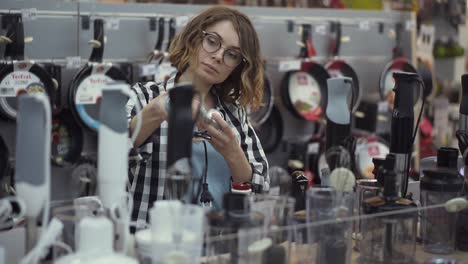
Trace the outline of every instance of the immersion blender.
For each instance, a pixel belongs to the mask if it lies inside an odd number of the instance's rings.
[[[43,216],[43,227],[47,226],[50,198],[50,155],[51,143],[50,139],[51,123],[51,109],[48,97],[42,93],[19,95],[19,107],[17,115],[16,158],[15,186],[16,186],[17,197],[25,203],[26,207],[27,230],[26,237],[26,250],[29,251],[34,247],[38,239],[37,218],[42,210]]]
[[[456,134],[458,141],[459,149],[462,155],[463,163],[464,167],[463,174],[465,185],[465,187],[463,191],[463,195],[467,196],[468,173],[468,153],[466,152],[468,148],[468,74],[463,74],[461,78],[462,90],[461,95],[461,99],[459,111],[459,127]],[[459,210],[460,212],[458,216],[456,243],[456,246],[459,250],[468,251],[468,227],[465,220],[468,219],[468,210]]]
[[[327,80],[328,92],[326,114],[327,121],[326,134],[326,148],[327,150],[334,146],[342,144],[345,138],[349,137],[351,133],[351,112],[350,112],[347,100],[352,88],[353,83],[352,78],[346,77],[339,77],[337,78],[330,78]]]
[[[468,133],[468,74],[463,74],[461,78],[462,88],[461,99],[459,111],[459,131],[464,131],[462,132]]]
[[[397,189],[402,196],[406,195],[408,177],[409,163],[411,156],[413,141],[414,111],[413,106],[415,90],[419,88],[420,82],[419,77],[416,73],[400,72],[396,72],[392,74],[395,81],[394,93],[395,92],[394,108],[392,112],[391,131],[390,153],[392,153],[395,157],[395,161],[394,170],[396,174],[396,185]]]
[[[463,156],[465,156],[465,152],[468,146],[468,74],[463,74],[461,78],[462,87],[460,107],[459,110],[459,127],[456,133],[457,138],[460,151]],[[468,167],[468,160],[464,160],[464,176],[466,177],[468,176],[468,172],[466,171]]]
[[[98,132],[98,174],[97,178],[98,184],[98,194],[104,207],[108,212],[113,220],[119,220],[115,224],[116,239],[115,244],[116,249],[122,249],[126,250],[126,240],[128,236],[128,226],[124,222],[128,216],[130,208],[126,208],[127,193],[126,192],[126,186],[128,167],[128,140],[127,118],[125,106],[129,98],[129,85],[124,83],[115,83],[104,86],[102,92],[102,100],[100,114],[100,124]],[[118,219],[115,219],[115,209],[120,210]]]
[[[350,171],[352,159],[351,153],[354,149],[349,149],[347,142],[350,138],[351,134],[351,112],[348,103],[348,96],[352,93],[353,79],[348,77],[338,77],[336,78],[328,78],[327,83],[328,89],[326,115],[327,119],[326,132],[326,158],[331,173],[329,177],[330,185],[340,191],[345,191],[345,185],[354,186],[355,179],[354,174]],[[340,167],[340,170],[334,170]],[[342,146],[345,148],[338,148]]]
[[[190,162],[192,153],[192,143],[193,131],[195,122],[192,116],[192,100],[195,94],[194,86],[189,83],[181,83],[169,90],[169,99],[170,97],[168,124],[167,167],[167,173],[165,181],[166,190],[165,194],[168,199],[186,199],[191,202],[192,198],[187,193],[191,184],[191,166]]]

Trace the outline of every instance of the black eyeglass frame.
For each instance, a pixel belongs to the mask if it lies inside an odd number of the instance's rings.
[[[206,50],[203,46],[203,44],[201,45],[204,50],[209,53],[214,53],[218,51],[222,48],[224,48],[223,57],[223,62],[226,66],[234,68],[238,66],[242,63],[248,62],[247,61],[244,55],[239,51],[241,58],[240,62],[236,65],[234,66],[230,66],[225,63],[224,57],[226,53],[226,51],[231,50],[235,50],[233,49],[229,49],[223,46],[222,43],[222,38],[215,33],[211,32],[202,31],[203,37],[205,37],[208,35],[214,36],[220,40],[219,42],[219,46],[216,50],[211,52]]]

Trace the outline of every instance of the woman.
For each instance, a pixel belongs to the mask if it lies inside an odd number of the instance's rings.
[[[262,58],[257,34],[249,18],[238,11],[224,7],[213,7],[203,12],[191,20],[187,25],[174,39],[169,50],[169,59],[178,71],[167,82],[159,84],[150,83],[138,84],[133,87],[138,95],[138,99],[143,105],[142,115],[143,123],[130,156],[129,171],[129,191],[133,197],[134,205],[132,219],[137,221],[137,227],[143,226],[148,219],[148,210],[155,200],[162,199],[164,194],[164,177],[166,172],[167,120],[168,115],[165,105],[168,90],[177,83],[188,82],[192,83],[199,94],[206,110],[216,109],[225,116],[213,115],[214,120],[220,125],[218,129],[207,123],[197,122],[197,130],[206,130],[212,138],[207,145],[208,165],[207,181],[216,209],[221,207],[222,195],[230,190],[231,182],[238,183],[248,182],[252,184],[254,191],[267,191],[269,187],[268,165],[264,152],[258,139],[247,118],[246,107],[257,108],[261,102],[264,82]],[[194,177],[201,177],[201,173],[204,168],[204,150],[202,144],[193,144],[192,161]],[[131,132],[136,127],[135,100],[130,100],[127,106]]]

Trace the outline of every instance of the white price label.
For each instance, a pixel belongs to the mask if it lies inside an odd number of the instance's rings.
[[[378,102],[378,113],[384,113],[388,111],[389,107],[388,102],[386,101],[381,101],[383,102]]]
[[[26,9],[22,9],[21,12],[23,21],[35,20],[37,17],[37,8],[28,8]]]
[[[339,70],[333,70],[332,69],[328,70],[328,71],[331,77],[335,78],[340,77],[345,77],[341,71]]]
[[[296,70],[300,70],[301,66],[301,60],[285,60],[279,62],[279,66],[278,71],[280,72],[284,72]]]
[[[108,30],[119,30],[120,24],[120,19],[116,18],[107,18],[105,21],[105,28]]]
[[[141,77],[146,76],[152,76],[156,74],[156,64],[142,64],[144,65],[140,65],[139,69],[140,69],[139,73]]]
[[[312,142],[314,143],[309,143],[307,147],[307,154],[317,154],[319,151],[319,143],[317,142]]]
[[[325,35],[327,34],[326,25],[318,25],[316,26],[315,27],[315,32],[320,35]]]
[[[405,23],[405,29],[406,31],[410,31],[414,30],[416,25],[415,26],[415,21],[411,20],[407,20]]]
[[[186,26],[189,20],[189,17],[187,16],[180,16],[176,17],[176,27],[182,27]]]
[[[93,74],[84,79],[79,85],[75,97],[75,104],[96,104],[98,100],[102,95],[102,88],[108,84],[114,82],[111,78],[103,74]]]
[[[361,21],[359,24],[359,29],[362,31],[369,31],[370,29],[370,25],[369,21]]]
[[[81,57],[77,56],[72,56],[70,57],[66,57],[66,69],[76,69],[81,67]]]
[[[19,91],[26,91],[27,93],[42,92],[46,92],[43,84],[37,76],[32,73],[28,71],[15,71],[10,73],[4,77],[0,84],[0,97],[15,97]]]

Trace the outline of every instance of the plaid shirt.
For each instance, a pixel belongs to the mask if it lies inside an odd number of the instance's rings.
[[[168,124],[165,120],[157,130],[138,148],[131,149],[129,157],[128,189],[133,198],[133,202],[132,221],[137,221],[137,229],[145,227],[149,218],[148,213],[149,208],[153,205],[154,201],[163,199],[164,191],[164,182],[166,171],[166,164],[168,128]],[[217,103],[216,109],[223,113],[226,121],[233,129],[240,145],[252,169],[253,174],[251,181],[256,190],[269,191],[268,163],[259,140],[247,117],[245,108],[224,102],[214,93]],[[175,84],[175,74],[165,83],[157,84],[153,82],[135,84],[132,89],[136,93],[130,99],[126,105],[128,122],[137,114],[135,104],[139,101],[144,108],[152,99],[156,97],[163,91],[173,88]]]

